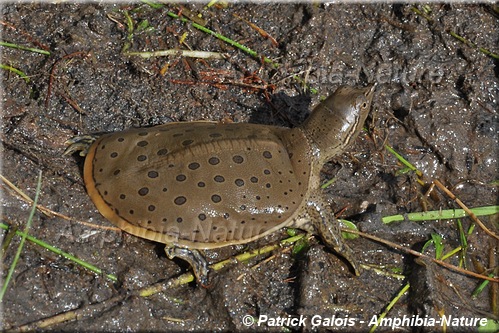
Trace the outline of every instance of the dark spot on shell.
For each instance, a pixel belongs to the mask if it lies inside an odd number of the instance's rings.
[[[167,188],[165,186],[162,190],[163,192],[167,192]]]
[[[110,155],[111,158],[116,158],[118,155],[118,153],[116,152],[112,152]]]
[[[187,180],[186,179],[186,176],[182,174],[180,174],[176,176],[176,180],[180,182],[183,181]]]
[[[223,218],[225,219],[229,219],[229,215],[230,216],[228,213],[224,213]]]
[[[195,141],[188,139],[190,140],[184,140],[182,143],[183,146],[187,146],[193,143]]]
[[[219,158],[215,157],[211,157],[208,161],[210,165],[216,165],[220,163],[220,162]]]
[[[183,222],[183,219],[180,217],[179,217],[175,220],[179,223]]]
[[[113,173],[115,176],[119,174],[120,173],[120,169],[118,169],[113,172]]]
[[[219,228],[217,226],[213,226],[212,229],[212,230],[216,230]]]
[[[167,222],[167,218],[163,218],[162,220],[163,222]]]
[[[217,203],[221,201],[221,197],[218,195],[216,194],[211,196],[211,200],[215,203]]]
[[[103,172],[103,168],[100,168],[99,171],[100,172],[102,173]]]
[[[240,208],[240,210],[246,210],[246,206],[245,205],[241,205]]]
[[[119,142],[123,142],[125,139],[122,137],[121,137],[116,140]]]
[[[149,205],[148,208],[148,210],[152,212],[153,211],[157,208],[153,205]]]
[[[237,179],[236,178],[235,183],[238,187],[244,186],[244,181],[241,179]]]
[[[235,155],[234,157],[233,155],[233,159],[234,163],[239,164],[243,163],[244,162],[244,158],[243,157],[239,155]]]
[[[214,178],[215,182],[217,182],[221,183],[225,181],[224,177],[220,175],[216,175]]]
[[[271,173],[270,170],[266,169],[264,170],[264,174],[269,175]]]
[[[159,150],[158,149],[157,154],[158,156],[162,156],[167,154],[168,152],[168,150],[164,148],[163,148]]]
[[[149,189],[146,187],[142,187],[144,188],[139,189],[138,193],[140,196],[144,196],[148,194],[149,193]]]
[[[134,214],[134,210],[129,210],[129,214],[133,215]]]
[[[137,158],[138,161],[144,161],[148,158],[144,155],[139,155]]]
[[[196,162],[193,162],[189,164],[188,167],[189,169],[194,170],[198,169],[200,166],[200,164]]]
[[[197,186],[198,184],[198,187],[205,187],[205,183],[203,182],[198,182]]]
[[[260,200],[262,198],[259,196],[254,197],[257,199],[255,200]]]
[[[158,176],[158,172],[154,171],[149,171],[148,173],[148,177],[151,178],[157,178]]]
[[[253,176],[253,177],[250,178],[250,181],[253,183],[257,183],[258,182],[258,178]]]
[[[119,215],[120,214],[118,209],[116,207],[114,210],[117,215]]]
[[[176,198],[175,197],[174,203],[177,205],[182,205],[186,202],[186,198],[184,196],[180,196]]]
[[[220,137],[223,135],[219,133],[211,133],[209,136],[214,138],[219,137]]]
[[[124,194],[120,194],[119,198],[120,196],[120,200],[121,198],[122,200],[126,198],[126,195]]]
[[[289,154],[288,152],[288,157],[291,159],[293,157],[293,153],[291,151]],[[299,162],[300,162],[300,161],[299,160]]]
[[[272,154],[268,151],[264,151],[263,153],[263,157],[267,158],[268,159],[272,158]]]
[[[243,220],[239,223],[241,224],[245,224],[247,222]]]
[[[150,220],[147,221],[148,224],[152,224],[152,221]]]
[[[104,195],[108,195],[108,191],[104,191],[103,195],[104,193]]]
[[[266,183],[266,188],[271,188],[271,184],[270,183]]]
[[[198,215],[199,220],[204,221],[206,219],[206,215],[202,213]]]
[[[148,145],[148,141],[139,141],[137,144],[137,146],[142,147],[144,147]]]
[[[145,131],[143,132],[139,132],[138,135],[141,136],[147,136],[148,134],[149,133]]]

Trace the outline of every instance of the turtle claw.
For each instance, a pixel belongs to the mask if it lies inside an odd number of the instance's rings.
[[[67,156],[71,155],[76,152],[80,151],[79,155],[83,157],[87,155],[89,147],[93,144],[93,143],[98,138],[93,136],[87,135],[83,136],[76,136],[66,141],[65,143],[68,147],[64,150],[63,156]]]
[[[203,288],[208,288],[210,284],[208,276],[209,270],[208,264],[206,260],[199,251],[182,248],[174,246],[166,246],[165,251],[167,255],[170,259],[177,257],[184,260],[188,262],[192,268],[197,281]]]

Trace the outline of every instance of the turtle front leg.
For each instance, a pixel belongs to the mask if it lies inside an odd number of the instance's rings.
[[[356,260],[353,252],[348,245],[346,245],[341,235],[339,223],[334,216],[334,213],[324,198],[321,190],[316,190],[310,197],[307,203],[307,213],[310,218],[316,234],[319,235],[324,243],[335,252],[346,259],[350,264],[354,270],[356,275],[360,275],[362,271]]]
[[[165,248],[165,252],[170,259],[177,257],[184,260],[188,262],[192,268],[195,276],[197,280],[203,287],[207,287],[209,284],[208,274],[209,270],[208,264],[205,258],[195,249],[191,250],[174,246],[168,246],[168,244]]]
[[[86,156],[91,145],[96,141],[97,137],[89,135],[84,135],[86,136],[77,136],[70,139],[65,142],[67,146],[63,154],[63,156],[67,156],[79,151],[79,155],[83,157]]]

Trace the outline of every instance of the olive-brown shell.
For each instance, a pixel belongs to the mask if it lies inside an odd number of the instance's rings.
[[[85,162],[84,178],[88,193],[101,213],[120,228],[137,236],[169,244],[188,246],[192,248],[211,248],[251,241],[282,227],[292,218],[304,199],[307,190],[310,173],[310,162],[303,151],[294,151],[280,133],[289,129],[250,124],[223,124],[208,122],[170,123],[152,128],[135,129],[101,136],[90,148]]]

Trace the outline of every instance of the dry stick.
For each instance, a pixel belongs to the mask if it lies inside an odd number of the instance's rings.
[[[342,228],[342,232],[343,231],[350,233],[356,234],[365,238],[370,239],[375,241],[389,246],[406,253],[413,255],[417,257],[421,257],[432,261],[451,270],[467,275],[472,276],[477,278],[499,283],[499,278],[485,276],[471,271],[465,270],[461,268],[437,259],[435,259],[417,251],[413,250],[389,241],[380,238],[375,236],[371,235],[355,230],[344,228]]]
[[[80,51],[78,52],[72,53],[65,56],[55,62],[52,68],[50,73],[49,82],[47,90],[47,96],[45,102],[45,108],[48,108],[49,101],[52,89],[52,86],[54,78],[54,73],[58,65],[61,61],[70,58],[72,58],[77,56],[81,56],[86,57],[90,55],[90,52],[86,52]]]
[[[193,274],[189,272],[167,281],[162,281],[146,287],[113,297],[100,303],[87,305],[81,308],[61,313],[55,316],[6,330],[6,332],[23,332],[32,331],[69,321],[87,319],[113,306],[126,300],[127,298],[135,296],[142,297],[148,297],[153,295],[179,286],[195,280]],[[243,261],[255,256],[268,253],[275,250],[288,243],[295,242],[306,235],[302,234],[297,236],[292,237],[273,245],[268,245],[262,248],[256,249],[219,262],[209,266],[215,271],[218,271],[230,263]]]
[[[37,209],[45,215],[51,218],[55,216],[63,219],[69,221],[71,221],[94,228],[107,230],[111,230],[121,232],[121,229],[114,227],[109,227],[96,225],[88,222],[77,220],[57,212],[51,210],[37,203]],[[2,175],[0,175],[0,179],[17,194],[20,199],[30,204],[34,201],[11,182]]]
[[[75,111],[80,114],[84,115],[87,113],[83,110],[82,110],[80,106],[73,100],[68,96],[65,94],[61,92],[62,93],[58,93],[68,104],[72,106]]]
[[[439,181],[437,180],[433,180],[433,183],[443,191],[462,208],[471,218],[477,225],[489,235],[499,240],[499,236],[497,235],[486,227],[476,215],[458,198]]]
[[[51,326],[69,321],[86,319],[90,318],[96,314],[108,309],[117,304],[124,301],[131,294],[125,294],[123,295],[118,295],[99,303],[91,304],[75,310],[64,312],[54,316],[24,325],[5,330],[4,332],[29,332],[47,328]]]
[[[12,328],[5,332],[23,332],[32,331],[45,328],[68,321],[75,320],[81,320],[89,318],[100,312],[126,300],[127,298],[135,296],[146,297],[156,294],[181,285],[194,280],[192,273],[185,273],[176,278],[154,284],[146,287],[113,297],[100,303],[87,305],[85,307],[69,311],[25,325]],[[460,268],[442,261],[435,259],[416,251],[365,233],[346,228],[342,228],[343,231],[359,235],[365,238],[373,240],[417,257],[421,257],[432,261],[451,270],[470,276],[495,282],[499,282],[499,279],[493,278],[469,271],[464,270]],[[228,259],[210,266],[216,271],[230,262],[236,262],[243,256],[254,254],[259,254],[277,249],[280,245],[275,245],[267,246],[263,249],[254,250],[249,253],[239,255],[234,258]],[[305,235],[300,235],[291,238],[298,239]]]

